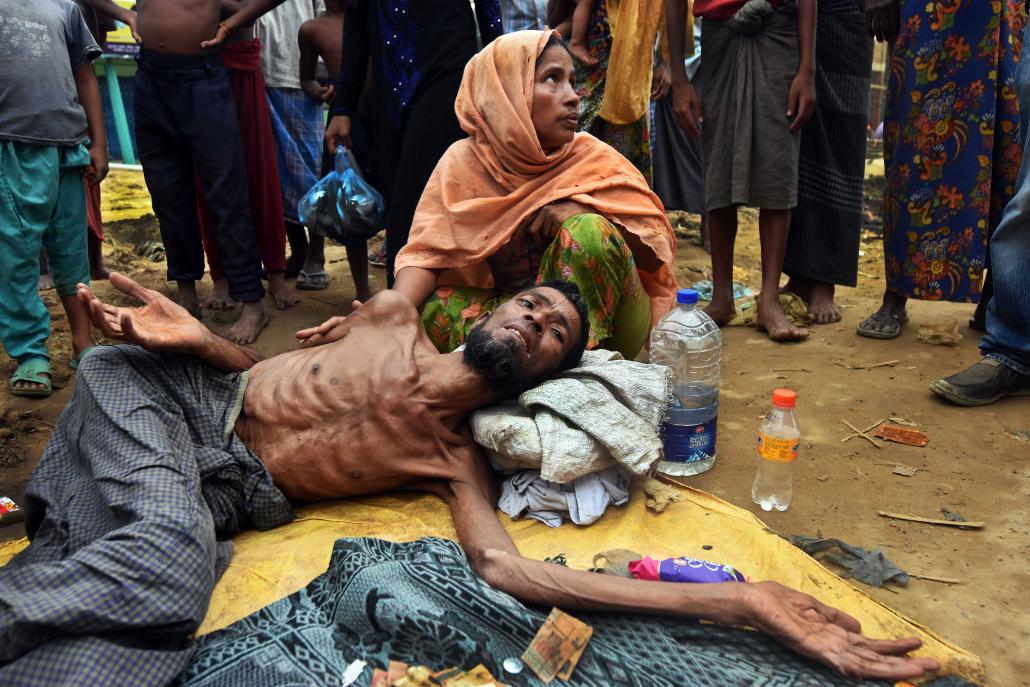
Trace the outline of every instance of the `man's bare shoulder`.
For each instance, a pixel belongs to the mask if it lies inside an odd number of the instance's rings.
[[[407,297],[392,289],[387,289],[375,295],[354,312],[354,315],[360,315],[381,324],[397,325],[412,324],[421,324],[418,311]]]

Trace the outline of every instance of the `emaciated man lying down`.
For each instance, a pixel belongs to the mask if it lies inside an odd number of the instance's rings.
[[[215,582],[228,562],[228,538],[246,527],[270,528],[293,519],[290,502],[346,497],[397,489],[427,490],[446,500],[471,567],[487,582],[527,603],[560,608],[666,614],[758,628],[791,648],[853,677],[908,678],[939,669],[934,660],[901,656],[921,645],[918,639],[881,641],[864,638],[855,619],[777,583],[681,585],[597,575],[523,558],[496,516],[495,476],[467,429],[467,414],[577,364],[584,348],[586,306],[573,285],[549,282],[526,290],[480,319],[464,351],[440,355],[429,341],[412,304],[397,291],[382,292],[300,350],[261,360],[258,353],[215,336],[183,308],[119,274],[111,274],[112,284],[144,305],[129,309],[104,304],[84,285],[78,291],[104,336],[132,344],[95,349],[82,361],[71,400],[27,489],[27,530],[33,543],[0,572],[0,684],[164,684],[173,678],[191,656],[193,634],[204,617]]]

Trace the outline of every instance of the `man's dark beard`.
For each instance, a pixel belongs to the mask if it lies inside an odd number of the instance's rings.
[[[502,398],[512,397],[535,385],[536,380],[529,378],[523,371],[516,355],[519,345],[518,341],[512,337],[498,342],[483,327],[485,320],[472,329],[466,341],[463,356],[464,362],[473,369],[483,373],[493,390]]]

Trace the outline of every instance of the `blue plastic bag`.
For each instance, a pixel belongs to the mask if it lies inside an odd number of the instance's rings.
[[[361,175],[359,167],[350,150],[339,145],[335,157],[335,170],[319,181],[307,192],[298,204],[298,220],[309,230],[342,243],[372,237],[385,227],[385,211],[383,198]]]

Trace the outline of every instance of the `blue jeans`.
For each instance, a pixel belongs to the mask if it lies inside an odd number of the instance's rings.
[[[1030,153],[1030,61],[1030,57],[1020,60],[1017,73],[1017,82],[1020,110],[1020,135],[1024,148],[1024,154],[1016,186],[1016,193],[1005,208],[1001,221],[990,240],[989,268],[992,274],[994,294],[987,311],[986,326],[987,332],[981,339],[980,347],[984,354],[997,359],[1019,373],[1030,375]]]

